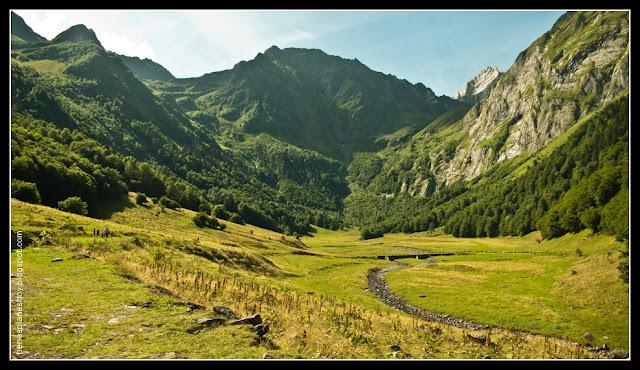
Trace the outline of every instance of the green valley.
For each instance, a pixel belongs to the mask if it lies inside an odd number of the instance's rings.
[[[428,86],[374,70],[356,58],[346,58],[314,48],[272,46],[226,69],[189,78],[149,58],[111,51],[115,35],[77,23],[53,37],[39,35],[21,16],[11,11],[10,87],[11,359],[160,359],[323,359],[327,358],[428,359],[539,359],[543,358],[628,359],[630,347],[630,118],[629,11],[568,11],[516,57],[510,68],[486,67],[464,85],[456,98],[437,94]],[[14,312],[24,312],[21,334]],[[198,55],[212,62],[203,48]],[[174,26],[191,18],[176,18]]]

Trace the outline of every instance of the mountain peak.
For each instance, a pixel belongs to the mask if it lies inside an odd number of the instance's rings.
[[[271,53],[275,53],[281,50],[278,46],[274,45],[266,49],[264,53],[267,54]]]
[[[456,99],[471,102],[476,101],[488,91],[493,85],[493,84],[500,75],[502,73],[498,67],[492,66],[488,66],[484,68],[463,86],[458,92]]]
[[[26,23],[22,17],[12,11],[11,14],[11,34],[17,37],[26,42],[34,42],[47,41],[45,38],[33,31],[33,29],[28,25]]]
[[[118,57],[123,63],[136,77],[144,79],[152,80],[169,81],[174,79],[175,77],[165,68],[151,59],[147,58],[142,59],[138,57],[132,56],[118,55]]]
[[[52,41],[54,43],[70,41],[90,41],[95,43],[99,46],[102,47],[102,46],[93,30],[88,28],[85,25],[79,24],[71,27],[56,36]]]

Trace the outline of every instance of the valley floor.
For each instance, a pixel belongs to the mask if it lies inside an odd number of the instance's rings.
[[[320,229],[313,236],[297,239],[255,227],[228,223],[225,231],[195,227],[191,210],[163,210],[154,204],[136,205],[132,193],[129,200],[98,220],[12,199],[12,230],[22,232],[24,250],[12,249],[12,321],[15,327],[18,289],[23,293],[24,328],[21,354],[16,354],[17,332],[12,331],[12,358],[598,358],[623,357],[628,348],[628,286],[619,279],[617,268],[623,246],[611,237],[584,233],[538,243],[535,233],[521,238],[466,239],[425,233],[389,235],[363,242],[356,231],[332,231]],[[387,286],[398,298],[419,309],[489,326],[478,330],[424,320],[386,305],[367,286],[367,276],[372,269],[389,267],[399,263],[410,266],[383,274]],[[234,325],[212,307],[225,306],[241,317],[258,314],[271,325],[262,338],[251,325]],[[113,238],[92,237],[91,229],[108,227],[113,233]],[[427,253],[452,254],[416,260],[415,255]],[[20,256],[25,270],[19,278],[15,269]],[[410,256],[390,261],[385,256]],[[604,345],[616,351],[596,351]]]

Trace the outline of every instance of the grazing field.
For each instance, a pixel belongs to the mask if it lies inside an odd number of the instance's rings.
[[[603,345],[603,340],[612,348],[626,350],[627,301],[624,283],[615,276],[620,245],[611,238],[581,234],[538,244],[536,234],[521,238],[459,239],[444,235],[400,234],[362,241],[356,231],[330,231],[318,228],[313,236],[298,239],[251,226],[220,221],[228,227],[224,231],[195,227],[192,211],[163,209],[155,204],[136,205],[132,194],[98,220],[12,199],[12,229],[22,231],[25,247],[22,251],[25,323],[24,352],[20,358],[482,358],[569,358],[610,357],[610,353],[590,351],[588,345]],[[490,330],[471,330],[418,319],[384,304],[367,287],[367,274],[372,268],[392,266],[400,261],[412,267],[391,271],[385,276],[391,290],[415,306],[494,325]],[[212,308],[221,305],[243,318],[258,313],[269,330],[261,336],[252,325],[232,325],[232,320]],[[466,253],[421,260],[411,258],[389,261],[375,257],[390,255],[410,255],[424,253]],[[92,228],[110,228],[114,236],[108,238],[92,237]],[[593,333],[593,343],[588,343],[580,337],[586,331]],[[16,252],[12,251],[12,270],[15,274]],[[576,247],[584,253],[577,257]]]
[[[612,248],[607,252],[579,257],[575,255],[565,256],[491,253],[487,254],[435,257],[435,263],[390,272],[386,275],[389,287],[401,297],[418,307],[500,327],[521,329],[580,341],[585,333],[592,333],[593,339],[589,343],[600,346],[604,344],[614,348],[626,348],[628,344],[628,287],[619,279],[617,267],[620,254]]]

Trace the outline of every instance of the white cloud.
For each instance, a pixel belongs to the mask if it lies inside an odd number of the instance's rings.
[[[50,40],[67,27],[64,26],[70,22],[64,12],[56,11],[17,10],[16,13],[24,18],[25,22],[37,33]]]
[[[193,34],[190,40],[194,45],[207,46],[199,51],[203,54],[208,54],[210,60],[216,61],[218,65],[212,66],[214,69],[229,68],[239,61],[253,58],[259,52],[263,51],[272,45],[286,46],[298,41],[313,39],[314,34],[296,24],[292,24],[292,20],[274,13],[223,12],[219,11],[202,11],[204,12],[184,13],[185,21],[194,26]],[[277,17],[280,22],[273,22]]]
[[[130,35],[122,33],[107,32],[105,33],[101,33],[97,35],[104,48],[115,52],[121,54],[129,56],[135,56],[143,58],[157,59],[157,56],[150,44],[140,35]]]
[[[153,59],[167,68],[178,77],[190,77],[230,68],[241,60],[250,60],[273,44],[282,48],[299,45],[303,42],[316,40],[324,35],[340,31],[371,18],[343,12],[332,14],[330,23],[317,12],[277,11],[233,11],[211,10],[189,11],[139,11],[95,10],[15,10],[34,30],[49,39],[75,24],[83,24],[92,29],[106,49],[122,54]]]

